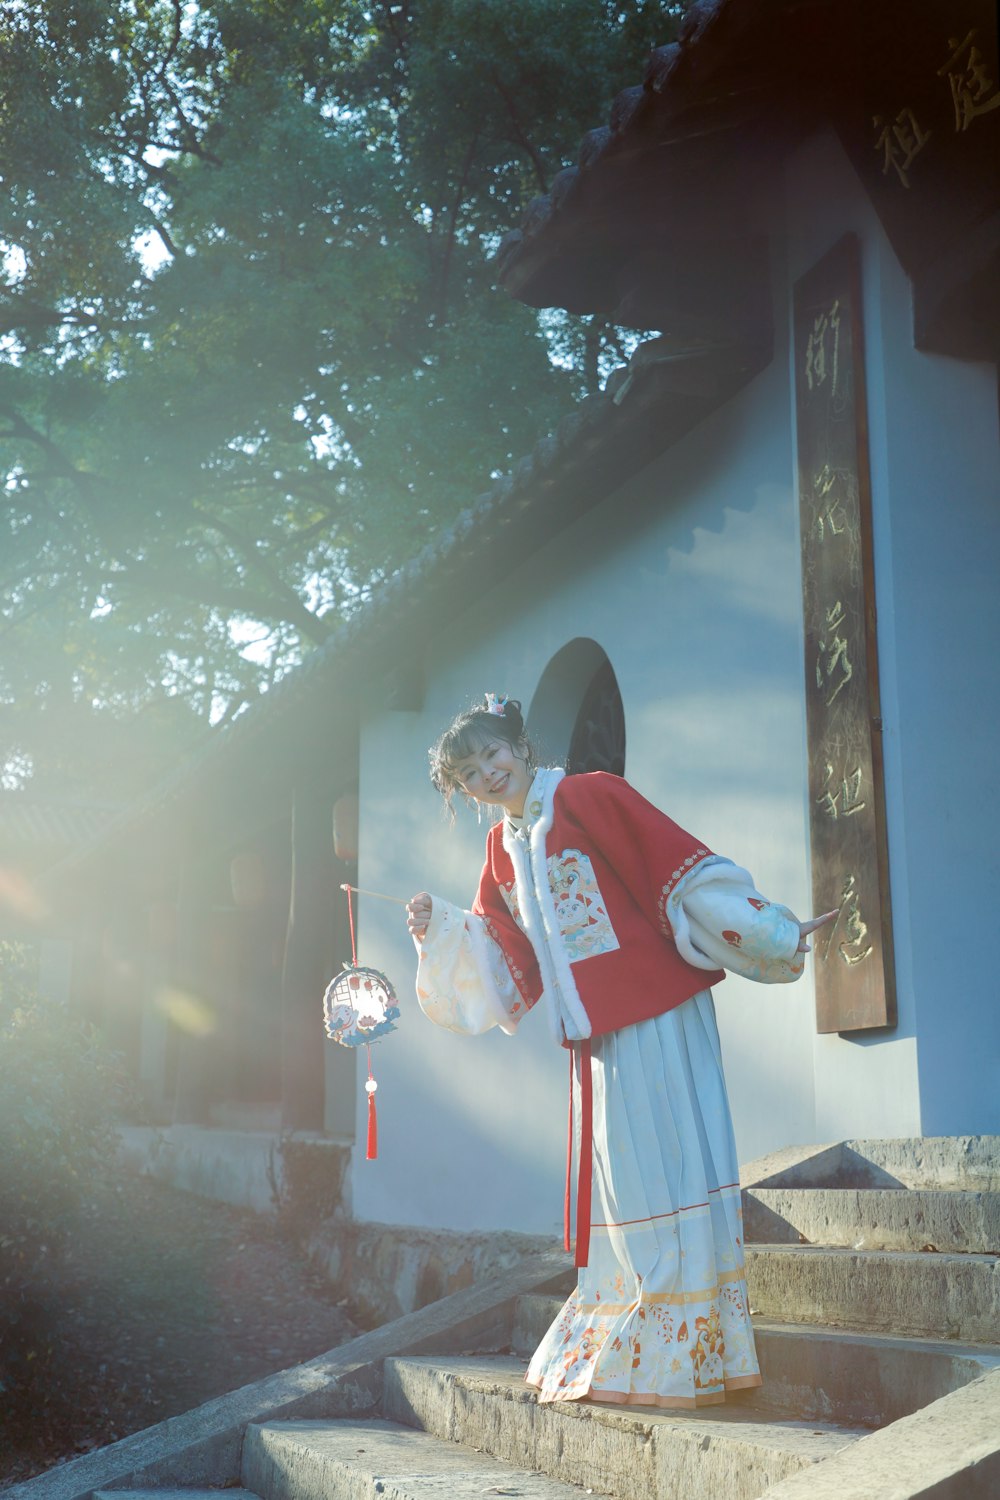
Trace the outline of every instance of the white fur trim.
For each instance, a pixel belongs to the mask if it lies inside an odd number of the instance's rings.
[[[525,929],[539,963],[551,1032],[557,1043],[591,1036],[591,1024],[578,992],[558,925],[549,880],[545,841],[553,823],[555,791],[566,773],[556,767],[538,772],[528,793],[526,805],[540,798],[543,810],[529,829],[528,847],[505,822],[502,832],[503,844],[513,864],[520,910]]]
[[[750,872],[726,860],[713,857],[703,860],[671,890],[666,908],[679,952],[691,965],[703,969],[724,967],[759,983],[791,982],[803,972],[803,962],[797,951],[800,938],[798,921],[787,908],[766,900],[756,889]],[[759,915],[753,925],[756,936],[747,947],[747,931],[740,916],[732,917],[736,898],[745,917],[744,899],[768,910],[768,922],[764,925]],[[728,920],[744,931],[744,947],[735,949],[721,938],[721,930]]]
[[[689,920],[682,903],[684,894],[710,881],[720,881],[754,886],[748,872],[721,856],[708,856],[695,866],[671,889],[666,906],[666,912],[679,953],[691,966],[704,970],[713,971],[718,969],[718,964],[695,946],[692,940]]]

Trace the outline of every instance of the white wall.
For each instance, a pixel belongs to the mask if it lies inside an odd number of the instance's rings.
[[[863,242],[879,637],[900,1021],[896,1032],[861,1042],[815,1035],[811,973],[793,987],[763,988],[730,976],[716,993],[741,1160],[787,1144],[859,1136],[995,1129],[997,986],[974,931],[992,932],[997,908],[992,736],[996,728],[997,552],[995,372],[913,352],[908,287],[853,172],[833,140],[816,140],[797,154],[775,195],[788,236],[775,235],[776,355],[749,387],[563,537],[526,555],[517,579],[487,591],[474,609],[425,644],[431,684],[421,713],[377,713],[362,729],[360,884],[405,897],[423,886],[467,905],[476,887],[485,831],[464,811],[449,830],[427,778],[427,747],[456,711],[487,689],[513,693],[528,706],[547,661],[574,636],[592,637],[605,649],[618,677],[626,713],[628,779],[712,847],[749,866],[763,890],[804,913],[809,907],[800,568],[788,332],[792,283],[850,228]],[[554,1231],[560,1222],[568,1064],[536,1012],[515,1037],[458,1038],[434,1029],[411,1000],[414,959],[399,909],[362,898],[359,952],[396,979],[405,1010],[400,1031],[376,1049],[381,1160],[354,1166],[354,1210],[359,1217],[427,1225]]]
[[[589,635],[604,647],[618,675],[626,712],[629,778],[712,846],[750,865],[763,887],[803,910],[808,904],[805,856],[801,612],[789,436],[767,413],[787,409],[784,362],[779,359],[763,376],[628,489],[582,520],[575,532],[527,557],[517,585],[523,607],[514,613],[509,584],[495,591],[426,648],[435,670],[422,714],[382,713],[362,731],[361,885],[404,895],[424,886],[467,904],[476,888],[485,833],[468,814],[449,832],[426,776],[426,747],[457,710],[486,689],[513,692],[528,705],[546,663],[570,638]],[[359,1217],[459,1226],[554,1230],[560,1220],[567,1082],[566,1055],[549,1041],[543,1016],[531,1014],[518,1036],[465,1040],[434,1030],[409,999],[414,963],[398,912],[371,901],[362,910],[361,953],[396,977],[407,1006],[403,1029],[377,1051],[382,1159],[354,1168],[354,1208]],[[810,982],[770,991],[731,977],[717,992],[742,1156],[811,1137],[813,1112],[811,1067],[812,995]]]
[[[811,141],[790,161],[786,182],[790,285],[850,228],[861,236],[884,758],[899,1018],[895,1037],[852,1041],[833,1036],[816,1038],[817,1124],[819,1135],[994,1132],[1000,1128],[1000,984],[984,935],[996,931],[1000,892],[996,739],[1000,723],[1000,459],[996,368],[918,352],[913,346],[911,288],[855,175],[832,136]],[[914,1092],[914,1056],[919,1064],[919,1088]]]

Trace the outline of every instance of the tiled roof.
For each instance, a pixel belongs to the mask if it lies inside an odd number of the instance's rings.
[[[1000,346],[1000,113],[995,109],[998,71],[996,0],[728,0],[700,0],[685,15],[677,41],[652,51],[642,81],[615,98],[607,122],[582,137],[577,163],[562,170],[502,240],[496,258],[498,279],[511,295],[527,304],[593,312],[633,326],[665,328],[684,306],[684,277],[702,255],[698,237],[746,234],[749,220],[741,211],[745,192],[763,166],[820,126],[835,130],[913,284],[917,347],[974,359],[996,360]],[[657,258],[661,279],[636,292],[634,268],[644,249]],[[725,290],[726,277],[707,267],[707,282]]]
[[[642,81],[616,95],[607,120],[581,138],[577,163],[561,170],[548,191],[531,202],[521,225],[503,236],[496,258],[498,280],[513,296],[534,306],[557,305],[578,312],[616,313],[606,266],[634,237],[636,210],[647,219],[655,192],[663,215],[681,226],[711,206],[716,173],[737,142],[744,160],[751,157],[779,113],[784,136],[801,129],[822,110],[826,95],[840,87],[839,74],[850,48],[857,0],[701,0],[686,12],[676,41],[651,51]],[[538,262],[560,251],[558,275],[547,275]],[[654,180],[650,175],[650,151],[656,151]],[[569,247],[558,243],[564,231],[572,236]]]
[[[78,802],[43,800],[22,792],[0,792],[0,862],[13,858],[44,859],[58,857],[87,844],[102,834],[120,811],[118,806]]]

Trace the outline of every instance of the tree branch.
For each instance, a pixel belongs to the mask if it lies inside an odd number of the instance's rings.
[[[34,429],[12,406],[0,406],[0,413],[11,422],[10,431],[0,433],[0,439],[9,440],[21,438],[32,443],[45,453],[52,463],[54,472],[58,477],[68,478],[88,495],[99,484],[103,482],[98,475],[86,473],[77,469],[61,450],[48,437]]]
[[[298,618],[290,618],[293,612],[284,608],[283,603],[272,596],[171,570],[157,564],[133,562],[127,572],[116,576],[115,587],[120,594],[141,592],[148,602],[149,584],[155,582],[158,587],[182,599],[189,599],[208,607],[288,624],[305,634],[316,644],[323,644],[331,631],[293,595],[298,607],[294,614],[307,617],[305,624]]]
[[[513,98],[502,82],[496,68],[492,67],[490,71],[494,84],[504,103],[515,132],[515,138],[528,155],[533,165],[540,194],[547,192],[547,176],[542,156],[532,144],[522,126],[515,107]]]
[[[176,54],[181,39],[182,29],[182,7],[181,0],[174,0],[173,6],[174,16],[173,34],[167,51],[154,77],[162,78],[167,68]]]
[[[168,254],[173,258],[177,256],[178,250],[168,230],[155,215],[150,212],[151,228],[156,233]]]
[[[61,310],[36,303],[25,297],[8,298],[9,312],[0,319],[0,333],[11,333],[23,328],[37,331],[54,326],[71,326],[103,332],[115,329],[145,326],[146,320],[133,319],[107,318],[88,310]]]
[[[330,627],[326,626],[304,605],[296,592],[289,587],[255,540],[243,536],[238,530],[219,518],[210,515],[206,517],[206,524],[227,540],[238,552],[249,567],[260,573],[274,591],[276,601],[281,600],[285,603],[279,617],[287,621],[316,644],[322,644],[329,634]]]
[[[479,132],[476,132],[470,141],[466,151],[460,178],[449,216],[439,286],[436,319],[439,324],[444,324],[447,304],[448,284],[456,236],[458,215],[471,171],[479,139]]]

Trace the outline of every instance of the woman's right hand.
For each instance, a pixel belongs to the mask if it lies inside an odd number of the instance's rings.
[[[421,940],[424,936],[431,917],[432,909],[432,896],[426,892],[420,892],[411,898],[406,907],[407,915],[407,926],[414,939]]]
[[[806,953],[810,951],[810,946],[806,941],[807,936],[837,917],[839,913],[839,907],[818,917],[799,923],[800,940],[797,951]]]

